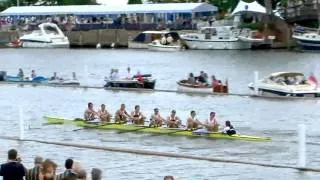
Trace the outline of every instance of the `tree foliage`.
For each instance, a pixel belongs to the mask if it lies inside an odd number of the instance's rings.
[[[142,4],[142,0],[128,0],[128,4]]]

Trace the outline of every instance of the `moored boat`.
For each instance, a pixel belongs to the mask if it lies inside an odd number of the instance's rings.
[[[111,80],[108,78],[105,79],[106,83],[104,86],[106,88],[112,87],[121,88],[138,88],[149,89],[153,89],[155,88],[156,80],[152,78],[152,75],[150,74],[143,74],[145,75],[141,75],[143,79],[142,80],[138,80],[137,76],[133,76],[131,79],[127,79]]]
[[[144,31],[140,33],[133,39],[128,41],[128,48],[137,49],[148,49],[148,44],[152,43],[154,40],[158,40],[162,38],[161,37],[165,36],[166,38],[169,34],[173,39],[173,41],[178,41],[176,40],[180,39],[179,35],[177,32],[165,31]]]
[[[71,80],[67,79],[66,80],[60,79],[62,80],[52,80],[48,81],[49,84],[56,85],[71,85],[69,86],[73,85],[76,86],[80,85],[80,82],[77,80],[69,79]]]
[[[34,78],[31,78],[33,79],[27,77],[27,78],[20,79],[22,78],[15,76],[6,76],[5,80],[4,81],[10,82],[25,83],[46,83],[48,82],[48,78],[46,78],[42,76],[38,76]]]
[[[232,135],[228,135],[223,133],[211,133],[204,135],[197,135],[193,133],[193,131],[186,130],[184,129],[156,127],[141,126],[133,125],[120,124],[110,123],[98,125],[96,124],[87,123],[84,121],[80,119],[74,119],[61,118],[45,116],[44,118],[46,119],[48,124],[72,124],[80,127],[97,129],[110,130],[115,130],[129,132],[137,132],[157,134],[170,135],[184,136],[193,137],[201,137],[213,139],[231,139],[235,140],[254,141],[269,141],[272,139],[267,137],[252,136],[236,134]]]
[[[180,45],[168,44],[161,44],[160,40],[157,40],[153,41],[154,42],[148,44],[148,49],[152,51],[158,51],[171,52],[175,52],[181,50],[181,46]]]
[[[39,30],[35,30],[30,34],[26,34],[22,36],[21,36],[19,40],[22,45],[23,48],[69,48],[69,41],[68,37],[66,37],[57,25],[53,23],[43,23],[38,26]]]
[[[258,80],[257,84],[251,83],[247,86],[252,90],[256,90],[254,89],[257,88],[257,90],[261,95],[267,94],[283,96],[306,97],[320,97],[320,90],[317,86],[317,85],[307,80],[303,73],[297,72],[277,72],[270,74],[270,75],[263,79]]]

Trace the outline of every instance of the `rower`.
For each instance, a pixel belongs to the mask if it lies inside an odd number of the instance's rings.
[[[230,121],[226,121],[225,123],[225,127],[223,132],[229,135],[237,134],[236,133],[236,131],[233,126],[232,126]]]
[[[203,125],[202,124],[197,118],[196,120],[196,113],[193,109],[190,113],[190,116],[187,120],[187,128],[190,129],[198,128],[199,125]]]
[[[216,119],[216,115],[215,117],[216,113],[215,112],[211,112],[210,115],[209,119],[207,120],[206,121],[203,125],[207,128],[208,131],[218,132],[218,129],[219,125]]]
[[[101,108],[98,112],[98,115],[101,121],[104,122],[110,122],[111,116],[109,112],[105,109],[105,104],[103,104],[102,103]]]
[[[134,124],[136,124],[143,125],[145,120],[145,116],[140,112],[140,107],[141,106],[137,105],[136,104],[135,109],[131,114],[131,118]]]
[[[167,127],[170,128],[178,128],[181,124],[181,122],[178,116],[176,116],[176,111],[174,110],[172,110],[170,115],[168,116],[167,121]]]
[[[35,74],[35,70],[32,70],[31,73],[31,79],[33,79],[37,77],[36,72]]]
[[[96,115],[99,115],[94,111],[93,106],[93,105],[90,101],[88,104],[88,108],[85,110],[84,115],[84,120],[88,121],[92,121],[92,120],[96,119]]]
[[[120,109],[116,111],[115,118],[115,122],[118,123],[123,123],[127,121],[127,118],[131,117],[130,116],[125,109],[125,104],[121,104]]]
[[[24,78],[24,73],[22,69],[20,67],[19,70],[17,77],[19,77],[22,81]]]
[[[159,112],[159,109],[157,108],[154,109],[154,113],[151,117],[150,119],[151,123],[150,121],[150,126],[154,126],[157,127],[162,126],[162,125],[165,121],[163,117],[162,118]]]

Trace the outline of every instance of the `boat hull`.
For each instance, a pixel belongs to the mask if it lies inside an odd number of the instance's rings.
[[[141,43],[132,41],[128,41],[128,48],[133,49],[148,49],[148,43]]]
[[[149,89],[153,89],[155,88],[156,80],[152,80],[154,81],[146,81],[142,82],[132,81],[108,81],[105,85],[104,87],[106,88],[110,87],[125,88],[138,88]]]
[[[247,49],[251,49],[252,43],[250,42],[245,42],[237,40],[238,41],[211,41],[197,40],[193,40],[183,39],[184,43],[186,44],[189,49],[208,50],[238,50]]]
[[[69,86],[73,85],[76,86],[80,85],[80,82],[75,80],[64,80],[60,81],[59,79],[59,81],[53,80],[51,81],[50,81],[47,83],[54,85],[71,85]]]
[[[157,45],[149,44],[148,47],[149,50],[153,51],[168,52],[175,52],[180,50],[180,46],[166,45]]]
[[[210,133],[206,135],[196,135],[191,131],[181,129],[171,128],[165,128],[157,127],[157,128],[142,126],[119,124],[112,123],[104,125],[98,126],[95,124],[90,124],[86,123],[83,121],[75,121],[70,119],[51,117],[45,117],[46,121],[47,119],[48,124],[71,124],[82,127],[94,128],[95,129],[114,130],[130,132],[132,131],[136,132],[149,133],[157,134],[170,135],[175,135],[193,137],[201,137],[213,139],[232,139],[236,140],[255,141],[270,141],[271,139],[267,137],[250,136],[246,135],[241,135],[237,134],[229,136],[229,135],[221,133]]]
[[[69,48],[69,42],[64,42],[54,43],[48,42],[50,43],[46,42],[26,42],[22,41],[22,47],[25,48]]]
[[[182,81],[177,82],[177,87],[178,91],[184,92],[199,93],[213,93],[213,88],[208,86],[205,87],[197,85],[192,85],[185,83],[182,82],[185,80],[180,80]]]
[[[13,82],[28,83],[47,83],[48,81],[48,79],[44,77],[40,76],[35,78],[31,80],[25,80],[20,78],[16,76],[6,76],[5,81],[9,82]]]

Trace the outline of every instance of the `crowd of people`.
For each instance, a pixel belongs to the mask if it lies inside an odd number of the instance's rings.
[[[176,110],[172,110],[170,114],[165,118],[161,115],[159,109],[155,108],[153,113],[150,118],[149,127],[162,127],[164,126],[168,128],[185,128],[194,130],[195,129],[204,128],[209,131],[214,132],[219,132],[219,124],[216,118],[216,112],[211,112],[208,119],[203,122],[199,121],[194,110],[191,111],[189,117],[187,118],[187,122],[186,126],[181,123],[181,119],[177,115]],[[116,112],[114,116],[114,122],[121,124],[121,123],[125,124],[126,123],[138,125],[144,125],[147,119],[144,113],[141,112],[139,105],[135,105],[134,110],[130,113],[127,112],[125,104],[121,104],[120,108]],[[89,122],[93,122],[110,123],[112,116],[111,112],[107,111],[104,104],[101,105],[99,110],[95,112],[94,108],[93,103],[89,102],[87,107],[84,113],[84,120]],[[228,135],[236,134],[236,129],[232,126],[230,121],[226,121],[224,126],[223,133],[230,134]]]
[[[17,150],[11,148],[8,152],[8,161],[0,166],[0,176],[2,176],[4,180],[63,180],[87,180],[87,172],[83,168],[79,162],[72,159],[67,159],[65,162],[65,171],[61,173],[56,173],[57,165],[55,162],[50,159],[45,159],[45,160],[41,157],[37,156],[34,160],[34,167],[29,169],[24,166],[21,159],[18,155]],[[91,180],[102,180],[102,171],[96,167],[91,170]]]

